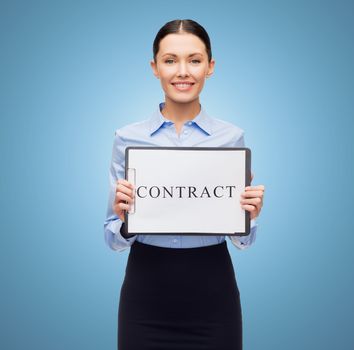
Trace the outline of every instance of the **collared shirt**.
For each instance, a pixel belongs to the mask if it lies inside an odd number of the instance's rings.
[[[148,119],[123,126],[115,131],[109,175],[110,187],[106,218],[104,222],[104,233],[105,241],[111,249],[121,251],[131,246],[135,240],[147,244],[171,248],[188,248],[220,244],[225,240],[226,235],[159,235],[139,234],[125,239],[120,232],[122,222],[112,209],[115,197],[117,179],[125,179],[125,150],[126,146],[193,147],[245,147],[244,138],[244,130],[231,123],[208,115],[201,104],[199,114],[193,119],[186,121],[183,125],[180,134],[177,133],[174,122],[165,118],[161,112],[165,103],[161,102],[155,112]],[[251,233],[246,236],[227,236],[237,248],[244,249],[253,244],[256,238],[257,223],[251,219]],[[213,216],[206,216],[206,220],[214,220]]]

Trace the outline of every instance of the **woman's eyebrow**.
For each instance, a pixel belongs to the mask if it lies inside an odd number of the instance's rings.
[[[169,56],[177,57],[177,55],[172,53],[167,53],[161,56],[163,57],[168,55]],[[202,53],[198,52],[194,52],[196,53],[193,53],[187,56],[190,57],[196,55],[202,55]]]

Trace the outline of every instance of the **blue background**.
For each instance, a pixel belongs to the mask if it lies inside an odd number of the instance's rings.
[[[246,130],[246,145],[252,149],[254,184],[265,184],[266,190],[256,244],[246,251],[240,251],[228,241],[241,294],[244,324],[244,349],[354,349],[354,273],[352,213],[353,208],[354,26],[354,1],[218,1],[214,3],[181,1],[121,2],[113,1],[0,1],[1,181],[1,326],[0,349],[115,349],[118,300],[129,250],[117,254],[104,244],[103,227],[108,196],[108,171],[115,128],[148,118],[164,98],[160,83],[153,75],[149,63],[152,56],[152,42],[159,28],[168,21],[177,18],[191,18],[203,25],[210,35],[213,55],[216,61],[214,76],[207,81],[200,100],[211,116],[231,121]]]

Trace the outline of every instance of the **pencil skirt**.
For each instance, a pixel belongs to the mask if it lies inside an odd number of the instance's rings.
[[[118,350],[242,350],[242,315],[240,297],[234,270],[226,241],[219,244],[192,248],[168,248],[151,245],[135,241],[131,246],[119,299],[117,340]]]

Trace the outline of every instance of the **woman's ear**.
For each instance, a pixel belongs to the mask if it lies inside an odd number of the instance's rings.
[[[209,64],[208,69],[206,76],[206,78],[209,78],[213,73],[215,64],[215,60],[213,59],[212,58]]]
[[[155,76],[155,77],[159,79],[159,74],[157,68],[157,66],[154,60],[151,60],[150,63],[150,65],[153,71],[153,73]]]

